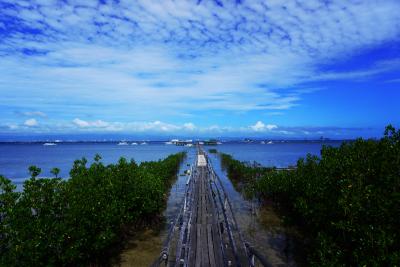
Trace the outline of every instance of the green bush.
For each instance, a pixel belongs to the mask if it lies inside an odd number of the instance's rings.
[[[220,153],[221,162],[222,168],[226,171],[236,190],[242,193],[246,199],[251,199],[257,196],[255,185],[257,180],[263,175],[276,169],[272,168],[263,167],[259,164],[255,162],[252,163],[248,162],[241,162],[233,158],[230,154]]]
[[[259,178],[254,180],[245,186],[255,187],[255,192],[263,199],[273,200],[286,208],[293,222],[300,226],[309,240],[308,247],[308,257],[309,265],[318,266],[398,266],[400,262],[400,229],[399,225],[400,211],[400,131],[396,131],[392,126],[387,126],[384,137],[379,140],[367,140],[359,139],[353,142],[343,143],[339,148],[323,147],[320,157],[308,155],[305,159],[299,159],[296,170],[266,172]],[[245,180],[249,172],[245,171]]]
[[[47,179],[36,179],[41,170],[33,165],[29,168],[32,178],[26,181],[22,192],[15,192],[15,187],[9,180],[0,175],[0,222],[1,230],[0,234],[1,266],[79,266],[103,261],[109,249],[121,241],[121,237],[126,226],[144,220],[148,220],[160,213],[165,205],[166,194],[173,177],[175,177],[185,153],[179,153],[156,162],[145,162],[139,165],[134,162],[121,158],[118,163],[105,166],[100,161],[101,157],[96,155],[94,163],[87,167],[87,160],[83,158],[75,161],[70,172],[70,179],[64,180],[59,178]]]

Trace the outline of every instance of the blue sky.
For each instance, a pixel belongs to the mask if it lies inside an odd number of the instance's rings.
[[[253,136],[257,137],[310,138],[322,136],[337,138],[380,136],[388,123],[400,126],[400,1],[257,1],[198,1],[132,1],[52,0],[18,1],[0,0],[0,135],[59,134],[121,134],[175,136]]]

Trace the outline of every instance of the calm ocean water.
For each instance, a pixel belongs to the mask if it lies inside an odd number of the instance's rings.
[[[68,177],[68,173],[72,166],[74,160],[85,157],[91,162],[95,154],[98,153],[102,156],[102,160],[105,164],[114,163],[121,157],[132,158],[138,162],[162,159],[170,154],[186,150],[195,149],[186,147],[170,145],[166,145],[162,143],[151,143],[147,145],[137,145],[119,146],[115,143],[60,143],[55,146],[44,146],[39,143],[0,143],[0,174],[12,180],[16,183],[20,183],[28,177],[28,172],[27,170],[30,165],[36,165],[42,169],[41,177],[47,177],[51,176],[50,171],[53,167],[57,167],[61,169],[60,177]],[[257,143],[226,143],[213,147],[205,147],[206,151],[210,148],[215,148],[219,151],[231,154],[237,159],[245,161],[255,161],[267,166],[272,166],[283,167],[295,164],[299,157],[304,157],[307,153],[318,154],[324,142],[290,142],[288,143],[276,143],[268,145],[264,145]],[[337,146],[339,142],[330,142],[326,144]]]

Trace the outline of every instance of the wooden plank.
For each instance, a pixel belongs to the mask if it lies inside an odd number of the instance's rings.
[[[206,224],[201,224],[201,245],[202,255],[201,259],[202,263],[201,266],[206,267],[210,266],[209,255],[209,249],[207,242],[207,231]]]
[[[191,223],[193,214],[193,210],[194,192],[195,191],[193,187],[194,185],[193,180],[194,182],[194,180],[193,176],[190,185],[190,189],[188,197],[188,205],[189,205],[187,209],[186,220],[183,222],[186,224],[183,230],[187,232],[184,233],[184,240],[185,238],[184,245],[184,251],[182,257],[184,260],[185,264],[188,264],[189,258],[189,254],[191,246]],[[176,266],[180,266],[180,262],[176,262]]]
[[[218,232],[219,230],[219,225],[217,224],[212,224],[212,229],[211,227],[213,240],[214,255],[217,267],[218,266],[225,266],[224,264],[222,251],[221,250],[221,239]]]
[[[196,236],[197,238],[196,231],[195,223],[194,225],[193,222],[192,222],[190,226],[190,230],[189,239],[190,237],[189,246],[188,265],[189,266],[194,266],[195,260],[196,250]]]
[[[215,267],[217,266],[216,263],[214,253],[215,255],[215,248],[214,250],[213,239],[211,227],[213,226],[211,224],[207,224],[207,240],[209,251],[209,262],[211,267]]]
[[[197,267],[201,267],[202,256],[201,241],[201,227],[199,227],[199,224],[196,224],[197,241],[196,244],[196,253],[195,266]]]
[[[196,250],[197,236],[196,232],[197,230],[196,226],[197,222],[198,202],[198,174],[196,170],[196,174],[194,177],[194,181],[193,196],[193,200],[191,208],[191,221],[189,237],[190,241],[189,242],[188,266],[193,266],[195,265],[196,255]]]
[[[202,216],[202,224],[206,224],[207,222],[206,204],[206,200],[205,195],[206,195],[204,181],[204,176],[203,176],[202,175],[201,188],[201,200],[202,204],[201,208]],[[204,172],[203,174],[204,175]]]
[[[196,176],[196,180],[195,197],[194,210],[195,218],[194,223],[196,224],[198,223],[199,211],[199,185],[200,181],[199,178],[199,174],[198,172]]]
[[[198,199],[198,216],[199,216],[198,220],[198,224],[204,223],[203,222],[203,208],[204,204],[203,203],[202,186],[202,179],[201,174],[200,172],[199,178],[199,182]]]
[[[210,212],[212,217],[210,218],[209,222],[211,222],[211,229],[212,241],[214,250],[214,254],[215,262],[217,266],[225,266],[224,261],[223,254],[221,246],[221,238],[220,234],[219,217],[217,212],[218,210],[218,203],[215,203],[216,199],[213,198],[212,193],[212,189],[210,185],[208,187],[209,207],[211,207],[211,211]]]
[[[209,180],[207,180],[206,183],[206,188],[207,194],[206,194],[207,212],[207,223],[210,224],[215,223],[216,221],[216,211],[214,205],[211,191],[210,186]]]

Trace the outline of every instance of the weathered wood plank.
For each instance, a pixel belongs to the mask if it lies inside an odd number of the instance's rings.
[[[204,181],[204,172],[203,172],[201,184],[201,203],[202,201],[201,207],[201,211],[202,219],[201,223],[204,224],[208,223],[207,222],[206,204],[206,199],[205,194],[206,196]]]
[[[211,224],[207,224],[207,238],[209,253],[209,257],[210,265],[211,267],[215,267],[216,266],[215,255],[214,257],[215,252],[212,235],[212,231],[211,229],[212,225]]]
[[[197,221],[198,199],[198,182],[199,182],[197,169],[194,177],[193,200],[191,210],[191,217],[190,224],[189,229],[190,227],[189,240],[189,249],[188,258],[187,260],[188,266],[193,266],[195,265],[196,253],[197,233],[196,234],[197,229],[196,227]]]
[[[211,230],[212,228],[213,245],[214,249],[214,253],[215,261],[217,266],[224,266],[224,261],[222,252],[220,244],[221,244],[221,239],[218,232],[219,231],[219,227],[218,224],[213,224]]]
[[[209,248],[207,242],[207,235],[206,224],[202,224],[200,225],[201,231],[201,252],[202,250],[201,256],[202,254],[201,259],[202,263],[201,266],[206,267],[210,266],[209,257]]]
[[[188,258],[187,260],[188,266],[194,266],[195,260],[196,250],[196,241],[197,243],[196,237],[197,237],[196,233],[196,229],[195,224],[191,223],[190,227],[190,231],[189,238],[190,238],[189,243],[189,247]]]
[[[198,223],[196,226],[197,241],[196,244],[196,255],[195,266],[197,267],[201,267],[202,257],[201,240],[201,226],[200,228]]]

